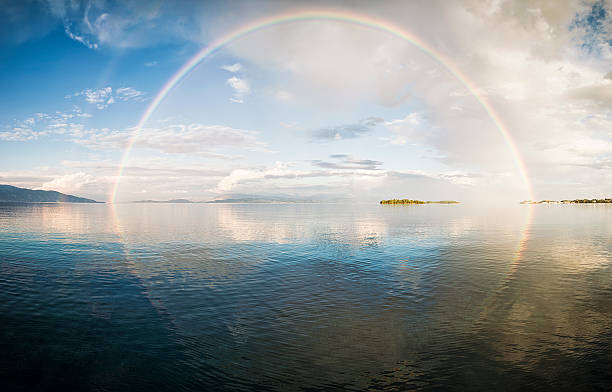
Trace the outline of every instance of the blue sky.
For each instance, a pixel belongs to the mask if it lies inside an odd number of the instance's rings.
[[[380,18],[414,34],[456,65],[497,113],[515,143],[538,198],[609,197],[612,190],[612,10],[609,1],[530,2],[529,7],[516,1],[420,2],[380,2],[375,7],[368,2],[186,2],[9,1],[0,12],[0,84],[0,182],[37,189],[52,189],[106,201],[113,188],[124,149],[144,111],[165,83],[185,62],[215,39],[259,18],[299,10],[335,9]],[[475,200],[491,199],[520,200],[529,196],[515,158],[492,120],[475,97],[436,60],[412,44],[384,32],[342,21],[313,20],[283,24],[258,31],[229,43],[202,62],[170,92],[148,120],[127,159],[116,197],[118,201],[183,198],[206,200],[243,195],[282,195],[290,198],[375,200],[388,197]]]

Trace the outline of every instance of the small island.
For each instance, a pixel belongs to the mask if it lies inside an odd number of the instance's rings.
[[[521,204],[591,204],[608,203],[612,203],[612,198],[607,198],[603,199],[585,199],[563,200],[558,201],[554,200],[542,200],[538,201],[526,200],[521,202]]]
[[[425,204],[459,204],[459,202],[451,200],[435,201],[426,201],[407,199],[390,199],[386,200],[381,200],[379,204],[390,205],[404,205]]]

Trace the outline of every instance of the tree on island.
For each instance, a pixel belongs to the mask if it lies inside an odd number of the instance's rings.
[[[415,204],[457,204],[460,202],[450,200],[446,201],[426,201],[407,199],[389,199],[387,200],[382,200],[381,199],[380,204],[389,205],[394,205]]]
[[[605,203],[612,204],[612,198],[606,198],[604,199],[581,199],[567,200],[567,199],[559,201],[553,200],[544,200],[538,201],[526,200],[521,202],[521,204],[559,204],[557,203],[566,204],[592,204]]]

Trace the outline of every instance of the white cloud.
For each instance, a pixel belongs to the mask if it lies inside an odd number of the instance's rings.
[[[128,164],[123,167],[123,178],[120,189],[120,201],[136,200],[143,197],[135,196],[144,191],[149,191],[147,198],[174,199],[177,190],[187,191],[189,197],[195,200],[208,200],[212,197],[205,190],[215,185],[218,180],[230,172],[225,169],[212,169],[179,155],[142,157],[133,155]],[[88,161],[73,161],[65,160],[57,167],[36,167],[28,170],[0,171],[0,183],[7,183],[31,189],[55,190],[101,201],[105,201],[114,185],[119,164],[114,158],[108,159],[89,155]]]
[[[395,134],[393,137],[387,139],[391,144],[402,145],[408,143],[416,144],[423,143],[425,139],[422,128],[425,122],[425,120],[422,114],[417,112],[408,113],[403,119],[396,119],[383,122],[386,128]]]
[[[239,63],[233,63],[235,64],[221,66],[221,69],[223,69],[229,72],[233,73],[237,73],[243,69],[242,65]]]
[[[244,97],[250,93],[251,91],[249,83],[247,80],[235,75],[244,69],[240,63],[233,63],[235,64],[221,66],[221,69],[223,69],[234,74],[236,74],[230,78],[226,79],[226,84],[230,86],[234,91],[233,97],[228,100],[233,103],[237,103],[241,104],[244,103]]]
[[[100,89],[87,89],[75,94],[75,96],[84,96],[86,102],[96,106],[99,109],[103,109],[107,107],[114,102],[112,95],[112,87],[105,87]]]
[[[48,135],[49,133],[45,131],[35,131],[31,128],[17,127],[12,128],[12,129],[4,131],[0,131],[0,140],[9,141],[24,141],[37,139],[39,137]]]
[[[144,98],[144,93],[135,89],[131,87],[121,87],[116,90],[115,95],[119,100],[124,101],[128,101],[133,100],[140,101]]]
[[[217,125],[193,124],[186,125],[180,124],[166,126],[162,128],[146,128],[142,130],[134,145],[137,148],[147,148],[167,153],[186,154],[198,154],[206,157],[226,159],[234,159],[235,156],[219,153],[214,150],[220,148],[235,148],[259,151],[266,151],[266,145],[257,139],[258,132],[232,128],[227,126]],[[94,149],[123,149],[134,135],[134,129],[123,130],[119,131],[107,129],[90,129],[81,137],[74,139],[76,143]]]
[[[80,96],[84,97],[85,101],[90,104],[94,105],[100,110],[104,109],[118,101],[126,102],[129,101],[135,101],[139,102],[144,101],[145,93],[132,87],[121,87],[114,90],[109,86],[97,89],[86,89],[75,93],[71,96],[77,97]],[[66,98],[72,98],[69,94]]]
[[[71,111],[67,112],[57,111],[51,114],[43,113],[38,113],[23,120],[18,120],[11,124],[5,124],[0,127],[0,140],[11,141],[22,141],[35,140],[41,137],[79,132],[82,127],[77,121],[90,117],[90,115],[83,113],[78,106],[74,106]]]
[[[239,103],[243,103],[243,97],[249,94],[251,90],[248,81],[245,79],[240,78],[236,76],[234,76],[226,80],[226,84],[230,86],[234,91],[234,96],[229,100],[232,102]]]
[[[324,170],[296,169],[296,163],[278,162],[271,166],[259,167],[246,167],[236,169],[220,180],[214,188],[210,189],[211,193],[228,194],[237,192],[252,193],[261,192],[263,188],[268,192],[274,192],[307,186],[315,188],[321,191],[332,191],[346,193],[346,191],[354,192],[358,195],[364,196],[365,191],[372,191],[371,196],[377,197],[381,190],[399,181],[403,181],[406,186],[413,180],[422,183],[433,183],[442,184],[447,190],[456,185],[465,186],[472,186],[478,184],[478,176],[456,171],[437,173],[431,173],[420,170],[391,171],[377,168],[382,162],[370,160],[358,160],[342,154],[337,154],[342,163],[336,165],[332,164],[328,165],[321,161],[314,161],[312,165],[324,168]],[[266,185],[262,187],[264,180]]]
[[[228,78],[227,83],[234,89],[235,89],[237,94],[242,95],[248,94],[250,91],[250,87],[248,83],[245,79],[241,79],[236,77],[233,77],[229,79]]]
[[[81,172],[65,175],[56,178],[50,181],[43,183],[41,188],[44,190],[53,190],[68,194],[77,192],[84,186],[99,181],[96,178],[88,174]]]
[[[347,176],[352,173],[342,170],[334,172],[322,170],[311,171],[307,170],[299,170],[291,169],[287,163],[277,162],[274,166],[261,168],[247,168],[235,169],[227,176],[221,179],[217,184],[216,188],[210,190],[213,192],[220,193],[226,193],[234,191],[237,189],[243,189],[244,184],[266,180],[268,183],[267,189],[270,190],[275,188],[269,183],[275,180],[280,180],[284,181],[289,180],[293,181],[308,178],[339,176]],[[370,173],[366,173],[363,175],[370,175]]]

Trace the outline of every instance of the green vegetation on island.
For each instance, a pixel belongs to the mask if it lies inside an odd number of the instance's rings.
[[[526,200],[521,202],[521,204],[593,204],[608,203],[612,203],[612,198],[607,198],[603,199],[585,199],[563,200],[559,201],[553,200],[542,200],[538,201]]]
[[[410,204],[408,205],[419,204],[457,204],[460,202],[450,200],[436,201],[426,201],[407,199],[390,199],[386,200],[381,200],[379,204],[390,205],[403,205]]]
[[[55,203],[59,202],[66,203],[100,203],[94,200],[78,197],[61,193],[56,191],[34,190],[16,187],[9,185],[0,185],[0,202],[19,203]]]

